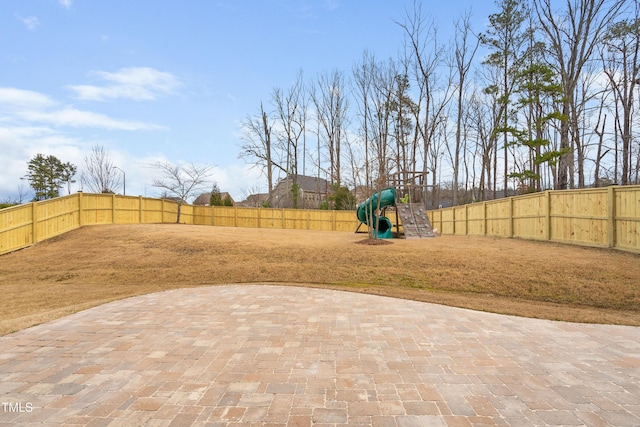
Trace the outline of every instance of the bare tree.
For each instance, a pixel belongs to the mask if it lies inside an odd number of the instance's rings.
[[[300,142],[304,135],[306,127],[306,106],[302,71],[299,72],[296,81],[286,94],[279,88],[273,89],[272,99],[276,109],[276,113],[281,125],[281,131],[277,133],[278,141],[281,147],[281,152],[286,153],[285,170],[285,174],[292,177],[294,183],[297,183],[299,160]],[[305,147],[302,147],[304,152]]]
[[[90,192],[97,193],[115,193],[122,185],[121,173],[115,165],[110,157],[109,152],[103,145],[94,145],[90,153],[84,157],[84,170],[81,175],[81,181],[83,188],[86,187]]]
[[[370,53],[365,51],[363,54],[362,62],[355,65],[352,70],[357,102],[356,101],[357,113],[360,124],[359,131],[363,147],[364,161],[363,170],[364,168],[364,184],[367,193],[370,191],[372,170],[370,159],[370,135],[371,111],[370,100],[372,96],[371,93],[373,89],[373,76],[375,68],[375,57]]]
[[[320,130],[318,137],[324,141],[324,145],[327,147],[331,184],[340,183],[341,179],[341,145],[344,140],[347,126],[347,116],[348,104],[344,76],[342,72],[335,69],[332,73],[322,73],[318,78],[317,85],[312,88],[311,98],[315,107]]]
[[[560,124],[560,152],[569,152],[560,156],[558,167],[558,189],[567,189],[573,182],[573,174],[569,173],[573,163],[573,149],[581,150],[581,142],[578,123],[579,119],[578,103],[582,101],[576,98],[576,92],[584,66],[592,57],[595,47],[602,42],[602,36],[608,26],[617,16],[626,0],[566,0],[566,9],[560,14],[552,8],[551,0],[533,0],[542,30],[548,42],[548,57],[552,62],[560,76],[564,92],[564,98],[562,104],[562,116],[570,118]],[[578,187],[584,187],[584,159],[578,158]]]
[[[467,115],[470,122],[471,131],[475,137],[471,139],[475,142],[475,154],[480,164],[480,175],[478,183],[480,200],[488,200],[492,187],[492,169],[495,147],[496,149],[495,136],[493,130],[496,125],[497,117],[492,113],[492,109],[496,104],[487,99],[488,95],[476,91],[470,96],[467,107]]]
[[[639,82],[640,72],[640,2],[636,0],[633,18],[619,21],[610,26],[603,39],[601,54],[604,72],[608,78],[614,96],[616,113],[616,121],[615,128],[619,132],[622,143],[622,166],[620,183],[627,186],[632,180],[632,135],[634,103],[634,93]]]
[[[280,162],[274,154],[274,148],[272,142],[272,127],[273,127],[261,102],[259,115],[255,116],[248,116],[242,123],[242,127],[243,131],[242,138],[244,142],[240,149],[239,157],[244,159],[262,169],[263,173],[267,176],[269,194],[271,194],[273,189],[273,175],[274,169],[278,169],[286,173],[286,169]]]
[[[596,156],[594,160],[595,161],[594,172],[594,183],[596,187],[601,187],[601,167],[603,158],[607,155],[610,150],[604,146],[604,141],[607,117],[605,111],[604,113],[608,91],[606,89],[601,92],[601,98],[599,104],[597,121],[594,126],[594,133],[598,136],[597,151]]]
[[[405,51],[409,53],[409,58],[412,64],[412,76],[416,83],[415,88],[417,92],[416,104],[413,111],[416,129],[416,138],[422,140],[422,149],[423,185],[427,184],[426,177],[430,170],[432,174],[432,181],[436,177],[439,165],[438,159],[430,158],[430,156],[442,154],[442,148],[439,141],[435,143],[441,133],[442,123],[445,118],[445,111],[453,95],[452,75],[450,67],[444,67],[449,71],[448,75],[443,75],[441,67],[443,63],[444,49],[437,37],[437,27],[433,20],[428,20],[423,13],[420,2],[414,1],[413,9],[407,12],[402,22],[396,22],[405,32]],[[438,147],[431,147],[434,143]]]
[[[176,223],[180,223],[181,211],[182,205],[195,193],[205,191],[209,188],[210,184],[209,179],[214,166],[208,165],[199,165],[189,162],[174,164],[164,161],[158,161],[149,166],[160,173],[160,177],[153,180],[153,186],[162,190],[169,196],[175,198],[178,203],[178,210]]]
[[[453,159],[453,204],[458,205],[458,194],[460,163],[463,143],[462,126],[463,118],[465,114],[465,94],[467,77],[480,42],[471,32],[470,21],[470,14],[468,13],[459,18],[455,23],[456,33],[454,45],[455,50],[454,54],[455,58],[455,74],[457,78],[456,84],[457,88],[457,103],[456,134],[455,147]]]

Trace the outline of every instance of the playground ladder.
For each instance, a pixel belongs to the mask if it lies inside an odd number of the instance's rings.
[[[422,204],[412,203],[398,203],[396,207],[402,226],[404,234],[406,239],[417,239],[431,237],[435,237],[436,235],[433,231],[426,210]]]

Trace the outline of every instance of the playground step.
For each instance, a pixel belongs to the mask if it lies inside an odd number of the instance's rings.
[[[404,233],[406,239],[417,239],[436,236],[430,223],[426,210],[422,204],[407,204],[399,203],[396,207],[402,226]]]

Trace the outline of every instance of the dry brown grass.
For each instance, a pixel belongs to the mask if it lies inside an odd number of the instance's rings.
[[[494,238],[445,236],[422,240],[394,240],[392,245],[359,245],[366,235],[349,233],[233,228],[174,225],[111,225],[82,228],[23,250],[0,257],[0,290],[3,300],[0,310],[0,334],[4,334],[112,300],[173,288],[232,283],[276,283],[333,288],[392,296],[515,315],[581,322],[640,325],[640,256],[636,254],[547,243]]]

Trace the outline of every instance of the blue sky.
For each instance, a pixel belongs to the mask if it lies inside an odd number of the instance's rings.
[[[273,87],[289,88],[300,69],[311,80],[320,73],[338,69],[348,74],[367,49],[379,58],[396,57],[403,40],[402,30],[394,22],[414,7],[411,0],[137,0],[1,0],[0,20],[3,31],[0,43],[0,201],[17,198],[20,186],[29,191],[28,183],[19,179],[26,174],[28,161],[39,152],[82,167],[84,158],[95,144],[107,148],[114,163],[126,172],[127,195],[157,196],[160,191],[150,185],[156,172],[146,166],[156,160],[187,161],[216,165],[211,179],[238,201],[249,189],[266,189],[265,179],[238,158],[241,119],[257,113],[261,102],[268,103]],[[476,29],[483,30],[488,14],[496,12],[493,1],[424,2],[424,8],[438,23],[443,37],[450,37],[454,19],[471,8]],[[80,189],[79,179],[72,192]]]

